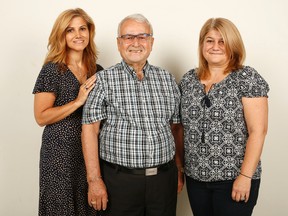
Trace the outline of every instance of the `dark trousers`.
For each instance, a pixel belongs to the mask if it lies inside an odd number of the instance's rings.
[[[177,186],[178,182],[177,169],[175,163],[167,170],[152,176],[129,174],[113,168],[103,162],[102,167],[102,175],[108,191],[108,206],[107,210],[101,212],[101,215],[110,216],[176,216],[177,191]]]
[[[229,181],[213,182],[209,183],[196,181],[189,177],[186,177],[186,182],[188,195],[192,211],[194,216],[251,216],[255,205],[257,201],[260,183],[260,180],[252,180],[250,195],[249,199],[247,203],[243,202],[238,202],[234,201],[231,197],[233,181]]]

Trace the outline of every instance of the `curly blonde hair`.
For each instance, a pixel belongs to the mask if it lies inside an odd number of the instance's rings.
[[[44,61],[44,64],[51,62],[58,64],[60,72],[66,71],[67,67],[66,65],[68,61],[67,47],[67,43],[65,38],[66,34],[66,30],[70,23],[72,19],[76,17],[80,17],[84,19],[88,27],[89,33],[89,42],[87,46],[83,52],[83,60],[88,70],[87,74],[87,78],[91,76],[96,72],[96,62],[98,58],[97,55],[98,54],[94,40],[95,34],[95,24],[91,18],[84,10],[80,8],[70,9],[66,10],[59,15],[55,22],[49,37],[48,46],[48,52],[46,57]]]

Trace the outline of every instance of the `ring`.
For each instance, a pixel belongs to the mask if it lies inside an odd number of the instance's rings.
[[[245,201],[245,197],[244,197],[239,200],[244,201]]]
[[[91,201],[91,203],[92,205],[96,204],[96,201]]]

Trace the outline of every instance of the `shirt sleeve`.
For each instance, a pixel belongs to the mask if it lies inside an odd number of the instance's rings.
[[[262,76],[253,68],[248,66],[245,66],[241,72],[239,72],[238,79],[239,86],[241,95],[241,97],[246,97],[250,98],[257,97],[268,97],[269,87],[268,83],[264,80]]]
[[[102,70],[104,70],[104,69],[101,65],[97,64],[96,63],[97,69],[96,73],[97,72],[98,72]]]
[[[41,70],[38,76],[32,93],[34,94],[42,92],[51,92],[55,93],[56,96],[57,94],[59,82],[60,79],[59,78],[60,75],[55,64],[49,63],[45,65],[44,65]]]
[[[172,117],[171,122],[171,123],[175,124],[180,123],[180,102],[181,96],[179,88],[176,82],[174,77],[172,75],[172,84],[173,92],[175,100],[175,111]]]
[[[105,102],[105,90],[103,82],[100,77],[99,74],[96,74],[96,78],[97,77],[94,89],[91,91],[88,97],[83,109],[83,113],[82,124],[90,124],[98,121],[107,118],[107,114]]]

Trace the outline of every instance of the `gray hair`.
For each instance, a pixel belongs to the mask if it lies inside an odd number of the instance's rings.
[[[148,25],[150,29],[150,33],[153,34],[153,29],[151,24],[146,17],[141,14],[134,14],[130,15],[126,17],[119,23],[118,28],[118,36],[120,36],[120,31],[122,26],[125,21],[129,20],[133,20],[137,22],[144,23]]]

